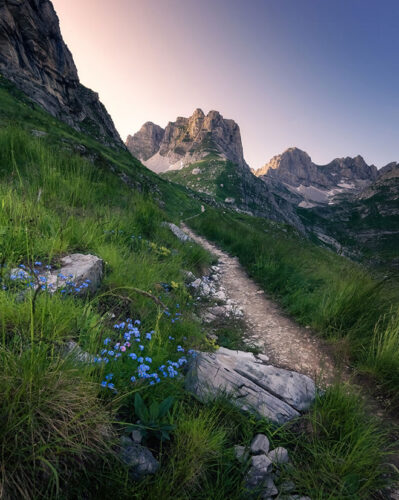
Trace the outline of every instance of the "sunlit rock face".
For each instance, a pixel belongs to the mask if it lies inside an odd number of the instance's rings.
[[[78,74],[72,55],[62,38],[58,18],[50,0],[0,0],[0,71],[2,76],[10,80],[34,101],[53,115],[79,130],[89,132],[103,142],[122,146],[123,144],[106,109],[99,100],[98,94],[80,84]]]
[[[173,122],[169,122],[165,130],[151,122],[146,122],[137,133],[128,137],[126,144],[131,153],[142,161],[148,167],[158,173],[183,168],[212,154],[229,161],[245,169],[249,168],[244,159],[239,126],[232,120],[226,119],[217,111],[210,111],[206,116],[201,109],[196,109],[190,118],[179,117]]]

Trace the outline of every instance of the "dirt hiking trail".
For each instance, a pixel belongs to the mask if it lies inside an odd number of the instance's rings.
[[[231,256],[204,238],[195,234],[188,226],[182,225],[182,229],[195,241],[218,258],[221,272],[220,281],[226,291],[226,295],[239,305],[243,312],[243,318],[247,327],[246,335],[248,340],[270,358],[271,364],[280,367],[296,371],[310,376],[316,380],[321,380],[327,383],[333,381],[337,371],[334,366],[334,362],[325,344],[307,329],[300,326],[288,317],[274,301],[268,298],[264,291],[248,276],[236,257]]]

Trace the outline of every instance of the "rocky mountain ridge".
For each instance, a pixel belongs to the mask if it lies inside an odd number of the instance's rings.
[[[106,144],[124,146],[110,116],[99,99],[98,94],[80,84],[76,67],[71,53],[62,38],[57,15],[50,0],[0,0],[0,71],[3,76],[12,82],[30,98],[54,116],[62,120],[78,130],[88,132]]]
[[[126,145],[133,155],[140,159],[147,167],[158,173],[164,172],[168,170],[177,170],[201,160],[209,154],[213,154],[223,159],[228,160],[245,169],[249,168],[244,159],[240,131],[239,127],[234,120],[226,119],[217,111],[212,110],[206,115],[199,107],[189,118],[179,117],[173,122],[169,122],[165,129],[151,122],[146,122],[137,133],[127,138]]]
[[[275,190],[288,190],[292,199],[301,207],[308,208],[321,204],[333,203],[341,194],[355,194],[359,193],[376,180],[378,175],[378,169],[373,165],[368,165],[360,155],[354,157],[336,158],[326,165],[318,165],[312,162],[311,158],[306,152],[294,147],[288,149],[281,154],[275,156],[261,168],[252,172]]]

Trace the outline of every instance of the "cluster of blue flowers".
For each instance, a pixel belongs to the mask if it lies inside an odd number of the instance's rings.
[[[53,293],[57,290],[62,294],[78,294],[88,288],[91,281],[88,279],[83,282],[78,284],[73,281],[73,277],[72,273],[67,276],[61,273],[57,274],[57,285],[53,283],[49,283],[49,276],[44,275],[38,268],[42,268],[46,271],[52,271],[52,265],[44,265],[39,261],[34,261],[34,269],[28,269],[24,264],[20,264],[18,270],[15,270],[10,273],[9,278],[10,282],[22,286],[22,288],[33,289],[40,287],[41,290]],[[8,288],[6,284],[2,285],[3,290],[7,290]]]
[[[162,379],[171,378],[176,378],[179,374],[179,369],[185,365],[188,361],[186,356],[182,356],[175,361],[170,360],[158,367],[154,367],[152,358],[145,353],[150,350],[155,332],[152,331],[145,333],[140,332],[140,321],[129,319],[114,325],[114,329],[120,331],[120,339],[114,343],[110,338],[106,338],[103,342],[104,347],[101,351],[99,355],[94,358],[93,362],[111,366],[118,362],[125,362],[130,364],[131,368],[131,372],[130,381],[133,383],[139,381],[147,380],[150,385],[160,383]],[[113,374],[108,373],[105,377],[100,386],[116,391],[114,382],[112,382]],[[176,349],[176,353],[185,353],[185,349],[179,344]],[[193,356],[196,354],[193,350],[188,350],[187,354]],[[169,337],[169,341],[174,341],[174,337]]]

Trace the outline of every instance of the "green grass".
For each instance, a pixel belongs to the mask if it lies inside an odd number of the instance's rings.
[[[239,411],[224,400],[203,406],[184,391],[182,380],[168,379],[153,387],[130,382],[131,369],[126,362],[112,365],[117,394],[101,387],[107,367],[79,362],[65,351],[66,341],[73,340],[88,353],[97,354],[108,336],[117,341],[119,335],[112,325],[129,317],[140,320],[142,331],[156,331],[147,351],[156,364],[177,356],[176,346],[207,348],[206,333],[193,318],[192,300],[184,284],[184,269],[198,274],[211,263],[211,257],[198,245],[179,242],[161,222],[199,213],[199,204],[180,189],[158,178],[143,167],[125,151],[109,149],[52,118],[20,94],[11,84],[0,78],[0,328],[0,451],[0,496],[6,499],[23,498],[76,499],[120,498],[241,499],[246,468],[234,459],[234,444],[248,445],[256,432],[267,433],[274,446],[287,445],[295,466],[288,474],[295,479],[299,492],[317,498],[343,498],[348,491],[356,498],[366,498],[380,488],[386,447],[384,437],[353,396],[336,391],[317,401],[298,435],[289,428],[276,429],[270,423]],[[60,257],[71,252],[94,253],[105,261],[105,274],[97,295],[84,297],[21,293],[21,288],[8,282],[6,276],[11,269],[22,263],[29,266],[36,260],[58,267]],[[118,458],[118,439],[136,419],[133,397],[139,390],[147,406],[173,395],[175,402],[169,418],[175,427],[169,443],[150,438],[146,443],[162,463],[159,473],[139,483],[134,482]],[[152,300],[137,293],[137,289],[160,296],[171,312],[181,311],[182,320],[173,324]],[[222,326],[225,345],[240,346],[239,328]],[[31,136],[31,129],[45,130],[49,134],[40,140]],[[278,226],[264,222],[269,230],[285,236]],[[348,480],[346,471],[355,466],[356,480]],[[364,435],[370,446],[366,451]],[[295,292],[295,280],[289,286]],[[168,292],[161,286],[169,284]]]
[[[331,252],[320,248],[301,237],[289,227],[264,220],[227,212],[222,213],[209,209],[188,223],[199,232],[239,257],[240,261],[265,290],[272,294],[299,323],[309,326],[331,341],[339,344],[357,366],[372,372],[383,381],[394,398],[399,394],[398,374],[399,350],[391,348],[397,345],[397,316],[391,312],[391,307],[396,307],[399,302],[399,287],[396,282],[383,280],[372,276],[365,268]],[[386,369],[384,358],[389,351],[390,369]],[[378,324],[378,340],[372,334]]]
[[[180,170],[170,171],[162,174],[162,177],[193,190],[214,197],[215,199],[223,202],[228,197],[233,198],[239,203],[241,199],[240,182],[240,177],[237,169],[238,167],[229,161],[222,160],[216,153],[210,153],[205,158],[186,167]],[[198,169],[199,173],[195,173]]]

